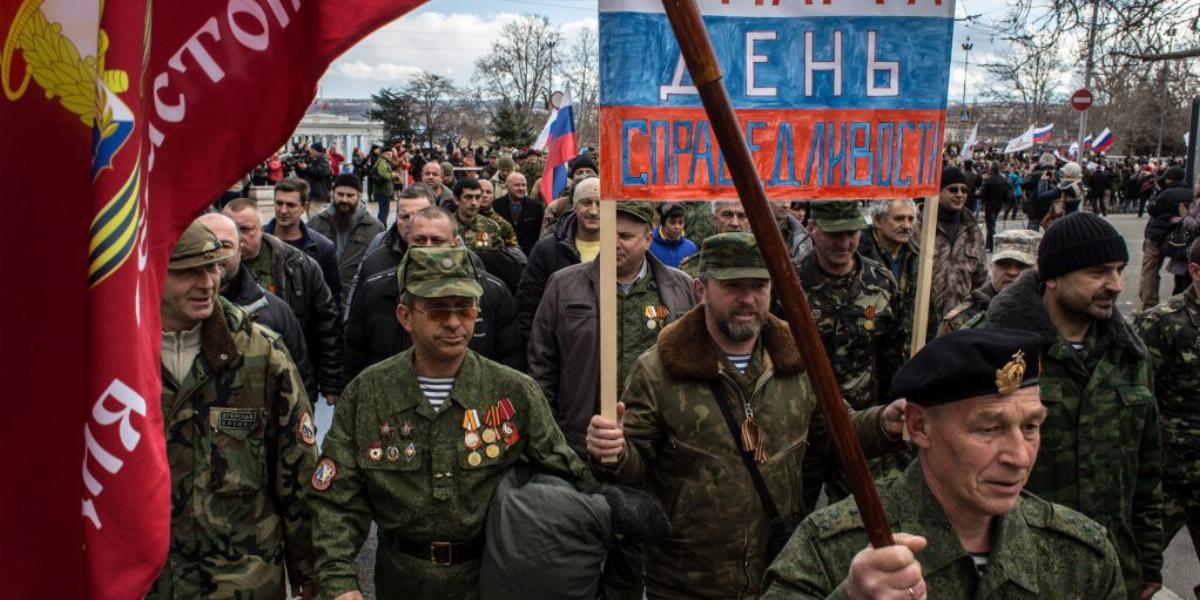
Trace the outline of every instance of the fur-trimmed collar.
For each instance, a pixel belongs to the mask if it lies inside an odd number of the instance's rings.
[[[658,352],[665,370],[674,377],[689,380],[714,381],[718,379],[721,352],[711,338],[705,325],[705,307],[702,303],[691,310],[681,318],[663,329],[657,343]],[[792,376],[804,370],[803,360],[796,346],[786,323],[776,317],[768,315],[768,321],[762,330],[761,337],[764,348],[771,360],[775,374],[781,376]]]
[[[1008,287],[993,298],[987,310],[987,321],[990,327],[1017,329],[1041,334],[1048,345],[1059,337],[1058,330],[1054,325],[1043,303],[1043,283],[1038,273],[1030,268]],[[1107,321],[1097,321],[1097,324],[1113,334],[1114,342],[1134,353],[1140,358],[1146,358],[1148,354],[1145,345],[1135,333],[1119,310],[1114,304],[1113,317]]]

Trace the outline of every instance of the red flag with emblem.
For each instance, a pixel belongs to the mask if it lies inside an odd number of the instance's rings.
[[[228,0],[168,4],[139,0],[8,0],[0,4],[0,131],[6,133],[0,179],[6,183],[9,217],[0,221],[0,245],[7,260],[1,327],[7,341],[3,364],[11,428],[2,437],[9,463],[0,508],[6,519],[3,547],[6,597],[133,598],[142,596],[161,570],[170,537],[170,480],[162,431],[159,300],[168,256],[179,234],[220,192],[283,144],[315,96],[317,82],[333,59],[371,31],[422,4],[423,0],[356,0],[352,10],[336,0]]]

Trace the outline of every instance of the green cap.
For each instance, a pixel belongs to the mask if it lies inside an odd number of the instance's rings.
[[[769,279],[770,275],[766,268],[765,262],[752,233],[744,232],[730,232],[711,236],[703,241],[700,253],[700,275],[719,280],[752,278],[757,279]]]
[[[175,270],[183,270],[212,264],[224,261],[231,255],[232,251],[223,250],[219,239],[202,223],[193,221],[187,228],[177,242],[168,263],[168,269]]]
[[[828,233],[864,230],[867,226],[862,216],[855,201],[824,201],[812,203],[809,212],[809,217],[814,221],[815,226]]]
[[[399,289],[421,298],[436,298],[454,296],[477,298],[482,296],[483,291],[477,279],[477,275],[469,253],[464,247],[412,247],[408,251],[397,271]]]
[[[515,162],[510,156],[504,156],[498,159],[497,166],[498,169],[509,170],[515,170],[516,167]]]
[[[1030,230],[1020,229],[1015,229],[996,233],[994,237],[995,251],[991,261],[993,263],[1004,259],[1014,260],[1028,266],[1036,265],[1038,249],[1042,237],[1041,233]]]
[[[616,206],[617,212],[623,213],[653,226],[654,210],[651,203],[643,201],[619,201]]]

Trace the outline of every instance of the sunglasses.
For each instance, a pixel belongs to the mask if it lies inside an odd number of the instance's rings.
[[[950,186],[946,188],[949,193],[954,194],[965,194],[968,192],[968,188],[965,186]]]
[[[461,321],[475,321],[479,314],[480,310],[478,306],[452,307],[433,307],[424,309],[420,309],[413,306],[411,310],[427,315],[432,322],[443,323],[449,320],[452,315],[457,315]]]

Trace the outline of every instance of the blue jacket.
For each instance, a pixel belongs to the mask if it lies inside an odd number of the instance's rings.
[[[698,252],[696,244],[684,236],[674,241],[664,238],[661,234],[661,227],[654,230],[650,251],[653,255],[666,265],[677,269],[683,259]]]

